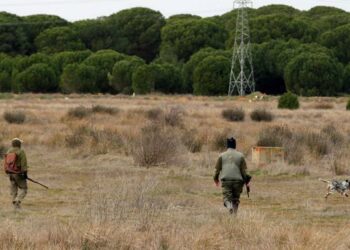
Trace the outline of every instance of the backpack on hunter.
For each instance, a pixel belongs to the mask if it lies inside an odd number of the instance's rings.
[[[17,157],[16,153],[9,153],[5,155],[4,164],[4,169],[6,173],[12,173],[16,174],[21,173],[21,167],[16,165]]]

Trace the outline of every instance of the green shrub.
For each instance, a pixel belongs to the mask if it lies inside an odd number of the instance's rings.
[[[298,98],[299,97],[290,92],[287,92],[279,98],[278,103],[278,108],[281,109],[298,109],[300,106]]]
[[[245,116],[245,112],[240,108],[236,108],[232,109],[226,109],[222,111],[222,117],[224,118],[228,121],[244,121]]]
[[[346,110],[350,110],[350,99],[349,99],[346,106]]]
[[[273,120],[273,114],[270,112],[264,109],[255,109],[250,115],[251,119],[258,122],[265,121],[269,122]]]
[[[6,121],[11,124],[23,124],[25,122],[26,118],[26,116],[24,112],[18,111],[8,111],[4,113],[3,116]]]

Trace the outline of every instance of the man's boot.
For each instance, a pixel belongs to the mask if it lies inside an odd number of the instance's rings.
[[[235,211],[234,210],[232,202],[227,201],[226,200],[224,204],[225,206],[229,211],[230,215],[231,214]]]
[[[234,202],[233,205],[233,211],[234,215],[237,215],[239,204],[239,202]]]
[[[20,206],[21,202],[19,201],[14,201],[12,202],[15,209],[17,210],[21,208],[21,204]]]

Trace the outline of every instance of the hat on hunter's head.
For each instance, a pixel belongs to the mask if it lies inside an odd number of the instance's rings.
[[[23,142],[24,141],[18,138],[13,138],[11,141],[13,147],[20,147]]]
[[[230,148],[235,149],[236,147],[236,139],[232,137],[231,138],[227,138],[227,148]]]

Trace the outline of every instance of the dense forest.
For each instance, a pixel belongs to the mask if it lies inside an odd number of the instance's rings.
[[[22,17],[0,11],[0,92],[33,92],[96,93],[129,94],[134,92],[141,94],[153,92],[172,93],[192,93],[198,95],[227,95],[237,11],[234,10],[223,15],[205,18],[186,14],[173,16],[166,18],[159,12],[145,8],[134,8],[124,10],[106,17],[90,20],[84,20],[71,23],[57,16],[47,15],[34,15]],[[350,13],[340,9],[329,7],[316,7],[306,11],[301,11],[285,5],[271,5],[256,9],[248,9],[251,32],[252,50],[257,90],[269,94],[280,94],[288,90],[299,95],[310,96],[316,95],[327,96],[350,93]]]

